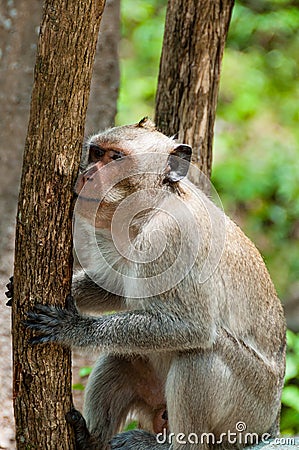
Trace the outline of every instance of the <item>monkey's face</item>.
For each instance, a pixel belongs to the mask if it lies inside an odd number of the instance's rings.
[[[113,128],[92,137],[89,141],[81,165],[82,170],[76,182],[75,191],[78,195],[79,213],[97,228],[110,229],[112,219],[115,211],[124,199],[134,195],[134,206],[142,197],[142,206],[147,197],[158,195],[159,190],[167,190],[167,185],[176,183],[187,174],[191,153],[191,147],[184,145],[178,145],[171,139],[158,132],[151,122],[142,120],[139,124]]]
[[[78,196],[78,201],[80,204],[80,214],[84,217],[97,228],[109,228],[113,214],[117,206],[126,196],[130,188],[128,179],[120,177],[119,175],[128,171],[132,161],[129,155],[125,155],[123,151],[111,149],[91,141],[88,147],[88,158],[87,165],[84,171],[79,174],[75,187],[75,191]]]

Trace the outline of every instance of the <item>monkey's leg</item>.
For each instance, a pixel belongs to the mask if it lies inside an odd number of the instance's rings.
[[[184,354],[178,355],[173,361],[169,371],[165,389],[167,405],[170,433],[174,433],[171,438],[172,445],[171,450],[196,450],[207,450],[219,447],[213,447],[213,436],[202,439],[202,433],[214,432],[210,425],[213,420],[212,418],[215,408],[221,408],[225,410],[226,406],[219,403],[217,397],[214,396],[214,392],[217,388],[216,379],[213,373],[214,368],[213,365],[213,356],[212,351],[208,350],[201,353],[196,351]]]
[[[166,395],[169,426],[170,434],[162,433],[156,435],[140,430],[134,430],[118,434],[111,440],[111,450],[171,450],[177,449],[184,450],[208,450],[212,448],[208,443],[197,441],[194,433],[201,433],[206,430],[209,430],[208,426],[212,411],[213,406],[209,397],[210,392],[205,393],[205,377],[209,380],[210,374],[206,365],[206,361],[196,352],[190,352],[190,354],[176,356],[171,365],[166,384]],[[200,363],[205,363],[204,369],[201,369]]]
[[[100,357],[95,366],[89,378],[86,389],[85,398],[84,414],[90,434],[100,442],[102,446],[101,449],[105,449],[108,443],[115,434],[120,431],[125,422],[129,411],[136,407],[137,409],[141,408],[143,415],[152,428],[156,426],[157,418],[153,412],[163,405],[164,399],[164,389],[160,380],[156,375],[151,365],[147,360],[138,357],[130,358],[118,357],[110,355]],[[164,409],[167,407],[164,403]]]
[[[276,420],[277,411],[279,407],[279,391],[277,387],[277,375],[257,356],[253,356],[252,352],[241,345],[237,347],[228,339],[210,349],[185,353],[175,357],[170,368],[166,384],[166,396],[170,433],[173,433],[173,450],[241,449],[247,444],[255,443],[264,434],[271,434],[272,427]],[[229,440],[230,433],[235,435],[237,441]],[[236,359],[240,365],[236,367]]]
[[[90,376],[89,377],[85,392],[84,409],[84,416],[86,420],[88,429],[92,436],[95,436],[101,445],[99,449],[106,449],[109,441],[112,437],[120,428],[123,425],[131,406],[136,400],[136,394],[130,380],[131,366],[130,362],[123,359],[108,355],[109,356],[101,356],[96,363]]]

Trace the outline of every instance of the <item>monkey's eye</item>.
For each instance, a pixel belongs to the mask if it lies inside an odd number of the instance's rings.
[[[114,151],[111,157],[112,160],[116,160],[121,159],[124,157],[124,154],[121,152]]]
[[[105,153],[105,151],[101,148],[94,144],[90,144],[89,150],[91,159],[93,160],[97,160],[103,157]]]

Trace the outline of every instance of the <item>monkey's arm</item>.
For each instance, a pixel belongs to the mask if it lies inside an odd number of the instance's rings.
[[[124,309],[124,301],[123,297],[118,296],[105,290],[96,284],[84,271],[80,271],[73,276],[72,289],[72,294],[75,300],[76,305],[82,313],[95,312],[116,311]]]
[[[78,311],[70,295],[67,300],[65,309],[51,306],[37,305],[34,311],[28,313],[28,320],[24,323],[27,327],[37,331],[39,335],[30,340],[32,344],[51,342],[57,342],[69,347],[90,348],[98,348],[121,354],[132,354],[142,352],[177,350],[185,350],[208,347],[212,345],[215,336],[210,334],[213,327],[188,319],[179,317],[167,311],[166,306],[164,312],[137,310],[96,317],[82,316]]]

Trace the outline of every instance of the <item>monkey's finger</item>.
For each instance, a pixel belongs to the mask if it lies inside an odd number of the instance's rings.
[[[9,279],[9,283],[5,286],[9,287],[7,286],[13,287],[13,283],[14,279],[12,275]]]
[[[56,326],[64,319],[66,314],[66,310],[59,307],[43,305],[41,304],[37,304],[32,311],[30,311],[26,314],[27,318],[30,322],[47,324],[50,326]]]
[[[32,311],[29,311],[26,315],[27,319],[21,323],[27,328],[28,328],[42,331],[43,327],[51,328],[57,325],[57,316],[52,313],[54,312],[46,310],[42,313],[40,308],[36,308]]]
[[[32,312],[39,314],[52,315],[50,314],[57,313],[58,310],[59,309],[54,306],[50,306],[41,304],[36,304],[33,309],[33,310],[28,313],[29,314]]]
[[[11,299],[6,302],[6,306],[12,306],[12,299]]]
[[[40,344],[44,344],[48,343],[53,342],[53,339],[49,336],[36,336],[29,339],[28,342],[30,346],[34,346]]]
[[[6,285],[7,288],[12,291],[13,289],[13,277],[12,275],[9,279],[9,281]]]
[[[36,330],[40,332],[44,332],[43,327],[47,326],[47,322],[44,322],[44,323],[39,319],[32,319],[34,318],[23,321],[22,320],[22,325],[26,328],[28,328],[32,330]]]
[[[12,291],[13,285],[12,286],[11,282],[10,282],[6,284],[7,289],[10,291]]]
[[[47,321],[49,320],[49,316],[46,311],[46,313],[41,312],[38,308],[34,308],[34,310],[30,311],[29,310],[26,314],[27,319],[25,322],[24,320],[24,324],[28,323],[28,324],[32,322],[33,323],[38,323],[46,320]]]
[[[6,297],[10,299],[14,296],[13,295],[11,291],[12,290],[9,290],[5,292]],[[8,288],[8,285],[7,286]]]

